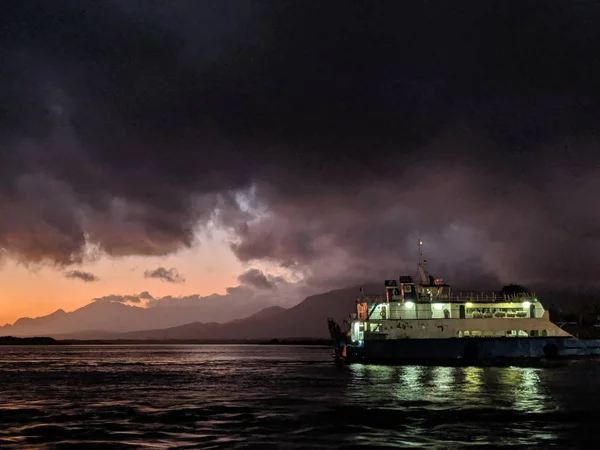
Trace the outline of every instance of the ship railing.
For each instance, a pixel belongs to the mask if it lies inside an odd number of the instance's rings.
[[[535,301],[537,298],[535,293],[522,293],[510,294],[502,293],[468,292],[460,292],[458,293],[453,293],[445,295],[438,295],[432,298],[432,301],[436,301],[445,300],[449,302],[472,302],[476,303],[478,302],[482,303],[489,302],[505,302],[509,303],[514,302],[522,302],[527,300],[531,300]]]
[[[457,292],[459,293],[442,294],[431,297],[431,302],[470,302],[477,303],[496,302],[517,303],[525,301],[536,301],[537,297],[535,293],[519,293],[511,294],[490,292]],[[357,298],[358,303],[366,302],[369,303],[382,303],[387,301],[386,295],[362,295]],[[425,299],[423,297],[421,301]]]
[[[379,303],[386,302],[388,298],[384,295],[363,295],[358,297],[357,301],[360,303],[364,302],[371,303]]]

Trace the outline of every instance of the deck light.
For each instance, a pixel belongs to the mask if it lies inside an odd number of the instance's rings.
[[[405,306],[408,308],[412,308],[414,305],[414,303],[410,301],[406,301],[408,302],[405,302]]]
[[[524,301],[522,304],[522,305],[524,308],[528,308],[529,307],[531,303],[528,301]]]

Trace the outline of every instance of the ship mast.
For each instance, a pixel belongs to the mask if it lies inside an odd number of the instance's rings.
[[[422,249],[423,242],[420,238],[418,241],[419,260],[417,268],[418,272],[418,279],[419,277],[421,283],[426,284],[428,283],[428,279],[425,272],[425,268],[426,260],[423,260],[423,256]]]

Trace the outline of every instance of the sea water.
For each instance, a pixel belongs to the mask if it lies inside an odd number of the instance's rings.
[[[595,446],[600,436],[597,424],[600,407],[600,363],[580,362],[552,368],[506,367],[502,368],[341,365],[331,359],[331,349],[313,346],[218,345],[108,345],[90,346],[0,347],[0,448],[30,449],[73,448],[384,448],[391,447],[459,448],[476,445],[528,448],[566,448]]]

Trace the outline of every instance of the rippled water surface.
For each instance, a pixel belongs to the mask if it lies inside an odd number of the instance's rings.
[[[275,346],[106,346],[0,347],[0,448],[78,448],[327,448],[404,446],[410,447],[447,448],[482,445],[552,448],[596,447],[600,432],[597,423],[600,410],[600,364],[580,362],[557,368],[483,368],[340,366],[332,362],[330,349],[315,347]]]

